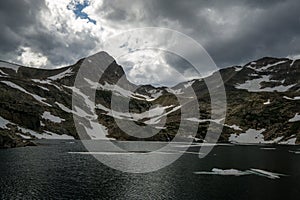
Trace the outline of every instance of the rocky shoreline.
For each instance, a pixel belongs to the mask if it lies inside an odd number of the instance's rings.
[[[21,137],[13,133],[11,133],[8,131],[1,131],[0,134],[0,149],[11,148],[19,147],[32,146],[36,146],[36,144],[31,140],[24,139]]]

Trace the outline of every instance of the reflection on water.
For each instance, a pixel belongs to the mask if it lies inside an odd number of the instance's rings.
[[[300,159],[299,154],[293,153],[299,151],[299,147],[295,146],[216,146],[210,154],[203,159],[199,159],[199,145],[192,147],[179,159],[169,166],[158,171],[144,174],[133,174],[121,172],[107,167],[99,162],[84,149],[80,142],[58,141],[41,141],[39,146],[13,149],[0,150],[0,192],[0,199],[51,199],[55,198],[70,199],[82,199],[86,198],[101,199],[283,199],[295,199],[300,193],[299,189],[300,171]],[[171,152],[161,152],[163,153],[176,154],[182,150],[178,144]],[[119,152],[99,152],[108,156],[114,156]],[[246,174],[239,176],[237,174]],[[274,179],[268,178],[274,176]]]

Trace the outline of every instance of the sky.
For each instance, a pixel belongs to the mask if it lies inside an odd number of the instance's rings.
[[[103,44],[115,35],[131,29],[147,27],[159,27],[171,29],[185,34],[201,44],[219,68],[235,65],[241,65],[256,59],[267,56],[280,57],[292,57],[300,55],[300,2],[296,0],[228,0],[224,1],[210,0],[190,0],[186,1],[178,0],[11,0],[9,1],[0,1],[0,59],[32,67],[45,68],[56,68],[75,63],[79,59],[103,50]],[[164,85],[171,85],[179,81],[187,80],[194,77],[192,66],[185,60],[175,55],[166,52],[151,50],[143,51],[128,51],[127,55],[117,58],[117,62],[123,66],[130,81],[140,84],[154,83]],[[185,75],[180,79],[174,78],[178,72]],[[163,46],[165,38],[157,38]],[[210,72],[204,70],[203,75]]]

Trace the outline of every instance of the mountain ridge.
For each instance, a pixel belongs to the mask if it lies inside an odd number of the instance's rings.
[[[252,143],[299,143],[300,138],[300,127],[298,119],[299,101],[297,100],[300,95],[300,60],[291,60],[287,58],[279,58],[265,57],[241,66],[234,66],[220,69],[219,72],[223,78],[228,100],[228,110],[224,128],[219,142],[236,142],[240,143],[244,141]],[[47,69],[36,69],[0,61],[0,89],[1,93],[0,116],[0,146],[6,147],[25,146],[31,139],[42,138],[69,138],[73,137],[79,139],[73,123],[72,98],[74,81],[80,66],[87,57],[80,60],[74,64],[69,66],[51,70]],[[119,87],[115,90],[115,84],[122,76],[126,76],[122,67],[114,60],[105,71],[96,93],[96,110],[98,121],[104,128],[108,138],[120,140],[136,140],[138,139],[128,135],[118,128],[111,113],[110,102],[112,93],[118,93],[121,98],[130,98],[130,111],[136,114],[132,116],[122,113],[117,116],[122,120],[129,120],[141,125],[149,124],[160,132],[147,140],[168,141],[175,137],[180,121],[180,114],[179,103],[176,99],[176,95],[184,95],[183,87],[192,87],[195,92],[200,103],[200,119],[193,119],[200,123],[195,141],[203,141],[208,125],[213,122],[218,126],[218,121],[210,121],[210,111],[209,94],[203,78],[180,83],[173,87],[156,87],[149,85],[139,85],[136,92],[131,92]],[[169,113],[165,127],[158,127],[163,112]],[[146,117],[145,113],[154,113],[155,116]],[[186,128],[186,138],[191,136]],[[96,132],[93,139],[100,139]],[[91,124],[84,128],[92,127]],[[103,51],[98,53],[104,55]]]

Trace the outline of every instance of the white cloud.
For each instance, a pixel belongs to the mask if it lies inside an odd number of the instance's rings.
[[[20,50],[22,52],[20,56],[18,56],[17,60],[18,60],[26,66],[33,67],[41,67],[46,65],[48,60],[47,57],[40,53],[33,52],[31,48],[29,47],[21,47]]]
[[[182,74],[175,69],[175,68],[171,66],[166,62],[165,57],[166,52],[159,50],[143,49],[145,50],[136,51],[126,54],[123,56],[118,58],[118,63],[122,65],[124,68],[128,79],[136,84],[145,84],[162,85],[166,86],[175,85],[180,82],[185,81],[192,78],[186,74]]]

